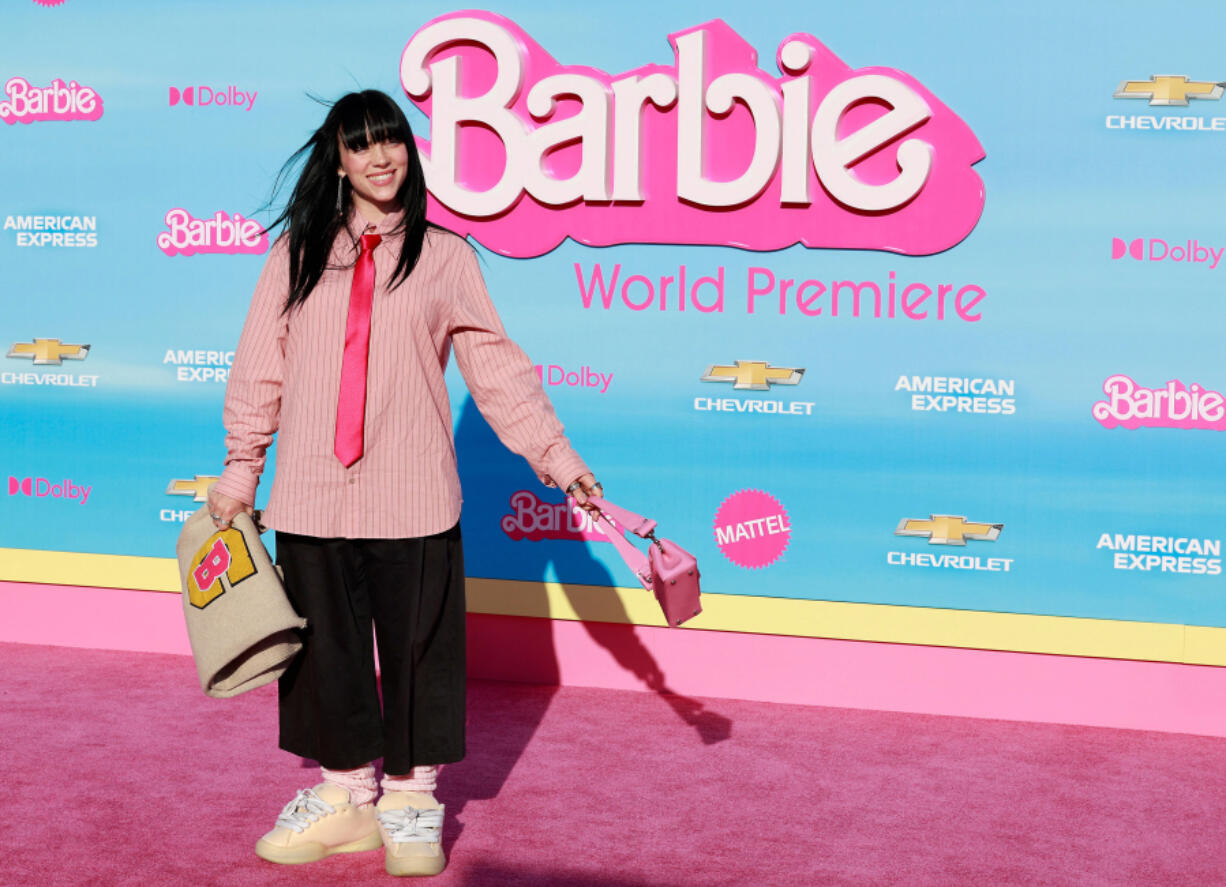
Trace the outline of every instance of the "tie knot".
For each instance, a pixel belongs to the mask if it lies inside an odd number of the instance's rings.
[[[365,233],[361,235],[361,252],[365,253],[370,251],[381,242],[381,235],[374,233]]]

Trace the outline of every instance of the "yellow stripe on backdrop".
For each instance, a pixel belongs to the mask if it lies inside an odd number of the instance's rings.
[[[159,591],[181,591],[176,559],[133,556],[0,548],[0,581],[6,581]]]
[[[1021,652],[1226,666],[1226,628],[887,605],[708,594],[703,597],[704,612],[685,626],[692,629]],[[467,583],[469,611],[477,613],[664,626],[663,619],[652,595],[642,589],[472,578]],[[179,592],[179,577],[175,559],[0,548],[0,581]]]

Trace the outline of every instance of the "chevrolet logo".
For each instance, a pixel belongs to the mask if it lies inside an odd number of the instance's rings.
[[[766,361],[747,361],[737,360],[735,366],[719,365],[710,365],[700,380],[706,382],[733,382],[733,388],[739,390],[753,390],[762,391],[769,390],[772,384],[797,385],[806,370],[771,366]]]
[[[1157,75],[1146,81],[1122,81],[1114,94],[1114,98],[1149,99],[1150,106],[1189,106],[1189,99],[1217,100],[1222,97],[1226,84],[1202,81],[1191,81],[1184,75]]]
[[[926,537],[931,544],[966,546],[966,539],[981,541],[996,541],[1004,525],[999,523],[994,524],[969,522],[962,516],[932,514],[928,520],[916,519],[902,519],[895,531],[895,535]]]
[[[61,365],[64,359],[85,360],[91,345],[63,345],[59,339],[43,338],[34,338],[31,343],[14,343],[6,356],[10,358],[32,358],[35,365]]]
[[[196,475],[193,480],[177,479],[171,481],[166,491],[166,495],[177,495],[192,496],[194,502],[205,502],[211,486],[219,480],[219,476],[208,476]]]

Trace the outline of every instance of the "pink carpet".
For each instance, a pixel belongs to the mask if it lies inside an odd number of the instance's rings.
[[[686,887],[690,885],[894,885],[959,886],[1226,885],[1226,740],[1190,736],[832,709],[480,681],[470,687],[469,757],[445,770],[439,794],[450,811],[445,838],[452,865],[430,884],[488,887]],[[255,858],[250,847],[297,788],[314,783],[315,773],[275,747],[275,690],[269,687],[232,700],[209,700],[199,692],[190,658],[0,643],[0,733],[5,822],[0,832],[0,885],[342,885],[390,883],[379,852],[336,857],[307,866],[279,867]]]

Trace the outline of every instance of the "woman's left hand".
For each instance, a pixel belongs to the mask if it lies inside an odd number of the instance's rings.
[[[604,494],[602,486],[590,472],[583,475],[568,487],[566,492],[574,498],[577,504],[589,511],[597,511],[596,506],[588,502],[588,498],[593,495],[603,498]]]

